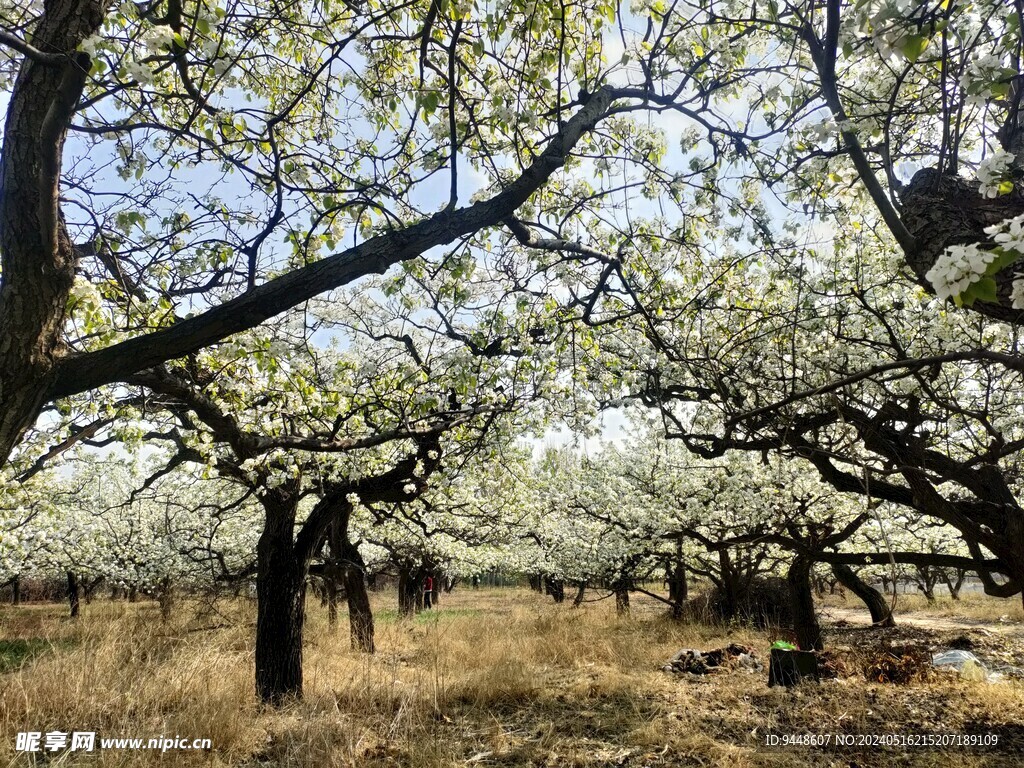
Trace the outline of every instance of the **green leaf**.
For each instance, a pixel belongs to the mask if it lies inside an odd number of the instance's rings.
[[[989,264],[985,272],[985,276],[993,276],[1002,270],[1018,261],[1021,257],[1020,253],[1016,251],[1009,251],[1000,248],[991,249],[997,255],[996,259]]]
[[[998,303],[997,290],[997,286],[994,280],[990,277],[984,277],[972,284],[968,288],[961,296],[964,305],[969,307],[973,305],[976,300],[992,303]]]
[[[423,108],[426,114],[431,114],[436,111],[440,98],[438,91],[428,91],[423,98]]]
[[[927,47],[930,38],[920,35],[910,35],[900,39],[896,44],[896,47],[903,56],[911,62],[916,62]]]

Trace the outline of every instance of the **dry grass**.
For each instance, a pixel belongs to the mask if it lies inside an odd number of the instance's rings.
[[[1024,623],[1024,606],[1019,598],[1008,599],[994,598],[977,592],[969,593],[964,592],[961,600],[954,600],[947,595],[938,595],[933,603],[929,603],[923,594],[910,593],[896,595],[895,614],[897,619],[901,616],[959,618],[987,622],[998,623],[1002,618],[1005,622]],[[819,601],[824,606],[862,608],[862,604],[851,594],[844,599],[834,595],[827,595]],[[893,595],[886,595],[886,601],[891,603]]]
[[[662,619],[650,605],[637,604],[632,620],[618,620],[607,600],[574,611],[522,590],[456,590],[438,611],[405,623],[388,614],[392,596],[377,596],[379,653],[372,658],[349,651],[344,619],[333,635],[317,605],[311,603],[307,635],[305,699],[277,710],[260,707],[252,693],[253,606],[243,602],[219,605],[219,613],[196,618],[195,606],[184,605],[170,625],[161,623],[155,605],[93,604],[78,623],[63,620],[60,606],[0,607],[0,638],[39,638],[21,667],[0,676],[0,764],[27,765],[30,757],[14,753],[14,733],[29,730],[95,730],[105,736],[184,736],[212,738],[212,752],[167,754],[110,750],[97,754],[63,752],[51,763],[64,765],[399,766],[754,766],[1015,766],[1024,743],[1024,685],[964,683],[946,678],[910,686],[876,685],[857,677],[789,690],[768,689],[765,675],[735,672],[698,680],[675,679],[658,668],[680,647],[710,648],[734,641],[756,646],[766,655],[769,635],[747,629],[680,625]],[[999,733],[1004,744],[999,750],[860,747],[855,749],[765,748],[767,734],[834,733]]]

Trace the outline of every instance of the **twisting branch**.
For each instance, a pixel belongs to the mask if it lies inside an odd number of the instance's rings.
[[[4,45],[24,55],[33,61],[44,65],[53,66],[59,66],[67,61],[67,57],[61,54],[49,53],[41,51],[10,32],[0,30],[0,44]]]
[[[497,225],[517,210],[562,167],[579,140],[607,115],[612,102],[621,95],[610,85],[588,95],[586,102],[556,133],[534,162],[503,190],[489,199],[462,208],[442,211],[417,224],[373,237],[344,251],[271,280],[230,301],[166,328],[90,353],[68,357],[61,361],[47,396],[53,398],[86,391],[205,347],[250,328],[310,298],[370,274],[381,274],[394,264],[409,260],[438,245],[449,243],[461,236]]]
[[[803,29],[802,34],[809,47],[812,59],[818,72],[824,99],[840,129],[840,133],[859,176],[889,229],[905,252],[910,253],[916,250],[916,240],[904,224],[898,212],[878,180],[855,131],[846,128],[849,119],[839,94],[835,69],[836,65],[841,8],[841,0],[828,0],[826,10],[826,28],[824,41],[820,43],[809,21]]]

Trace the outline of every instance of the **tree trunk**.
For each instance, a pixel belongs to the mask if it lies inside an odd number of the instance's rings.
[[[0,284],[0,466],[4,463],[47,399],[77,263],[77,253],[68,235],[59,206],[61,160],[65,137],[91,66],[87,53],[74,53],[84,39],[97,31],[110,4],[104,0],[46,0],[39,21],[31,28],[31,45],[47,53],[70,54],[66,60],[51,64],[39,63],[24,55],[8,101],[0,162],[0,267],[4,279]]]
[[[621,617],[629,616],[630,612],[630,600],[629,589],[624,586],[617,586],[615,589],[615,596],[616,614]]]
[[[559,604],[564,602],[564,582],[560,579],[552,579],[544,576],[545,588],[546,593],[554,599],[554,602]]]
[[[303,684],[302,667],[302,640],[305,598],[305,567],[295,556],[293,538],[295,507],[283,504],[276,508],[264,498],[266,513],[265,527],[257,545],[257,621],[255,654],[257,694],[263,702],[278,705],[287,697],[301,697]]]
[[[737,578],[727,550],[723,549],[719,551],[719,558],[721,585],[722,618],[729,621],[738,615],[738,591]]]
[[[158,599],[162,620],[165,622],[170,620],[175,602],[175,597],[173,584],[169,578],[165,578],[161,580]]]
[[[573,608],[578,608],[583,603],[585,594],[587,587],[587,580],[583,580],[578,583],[577,592],[572,604]]]
[[[668,579],[669,599],[671,603],[671,618],[678,620],[683,617],[685,603],[688,598],[688,589],[687,574],[682,553],[682,540],[678,538],[675,562],[668,569]]]
[[[791,593],[794,629],[800,650],[823,650],[823,638],[821,628],[816,615],[811,580],[813,561],[801,555],[796,555],[793,560],[787,573],[787,582]]]
[[[830,567],[838,582],[848,589],[864,602],[870,613],[873,625],[880,627],[894,627],[895,623],[889,605],[882,594],[862,580],[849,566],[842,564],[834,564]]]
[[[916,580],[919,589],[924,595],[929,604],[934,603],[936,599],[934,592],[934,588],[938,580],[938,577],[934,570],[930,567],[914,566],[918,576]]]
[[[820,576],[812,573],[812,579],[813,591],[817,598],[821,599],[825,596],[827,591],[824,579]]]
[[[950,577],[948,571],[944,571],[944,581],[949,591],[950,595],[953,600],[960,600],[960,592],[966,577],[967,572],[958,568],[955,572],[955,577]]]
[[[348,607],[352,650],[374,653],[375,649],[373,616],[364,578],[365,566],[357,546],[349,541],[346,536],[342,542],[342,552],[345,563],[345,588]]]
[[[82,594],[87,604],[91,604],[96,588],[100,586],[105,580],[105,576],[99,576],[91,581],[81,585],[82,587]]]
[[[323,579],[324,599],[327,609],[329,626],[332,630],[336,629],[338,613],[338,586],[332,574],[325,574]]]
[[[80,589],[79,580],[76,573],[71,570],[66,571],[67,587],[67,594],[69,602],[70,614],[70,618],[77,618],[80,613]]]
[[[12,604],[16,606],[21,605],[21,585],[20,576],[15,576],[12,581]]]
[[[419,581],[415,576],[414,572],[409,566],[404,566],[399,569],[398,586],[398,602],[399,614],[403,617],[411,617],[417,612],[417,599],[422,599],[422,593],[419,588]]]

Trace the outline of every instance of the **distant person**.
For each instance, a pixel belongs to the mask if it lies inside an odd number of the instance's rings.
[[[425,580],[424,591],[424,609],[431,609],[432,605],[433,577],[428,575]]]

